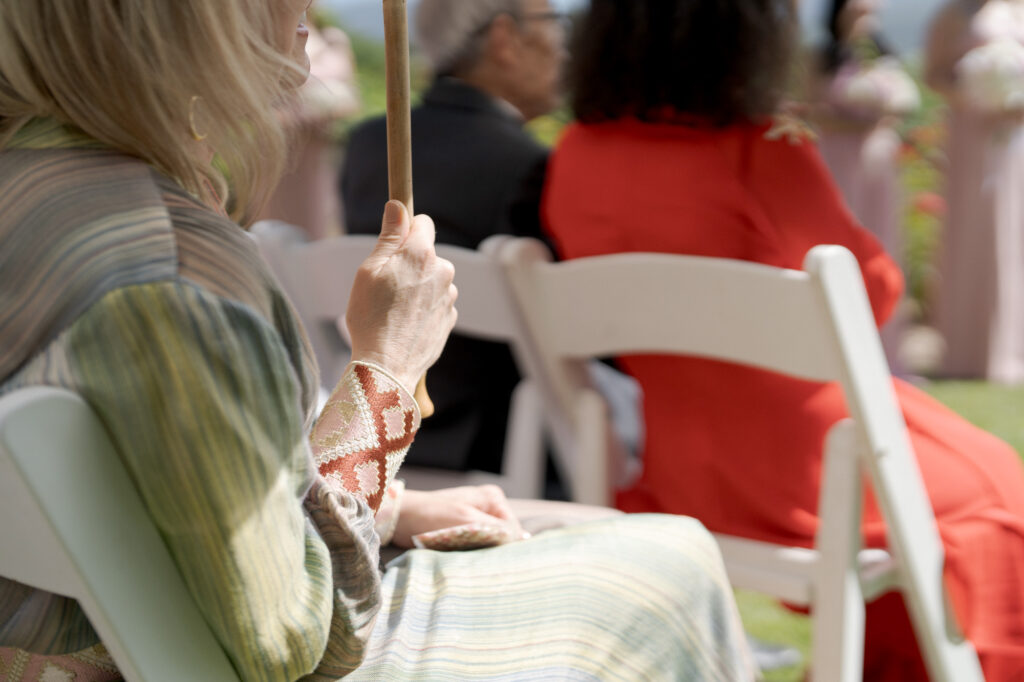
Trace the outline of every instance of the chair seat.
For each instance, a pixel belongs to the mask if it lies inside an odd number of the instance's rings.
[[[814,600],[813,592],[817,574],[821,569],[821,556],[819,550],[774,544],[715,533],[732,586],[773,596],[795,606],[810,606]],[[898,586],[898,569],[896,559],[887,551],[880,549],[863,549],[858,554],[859,574],[865,601],[871,601]]]

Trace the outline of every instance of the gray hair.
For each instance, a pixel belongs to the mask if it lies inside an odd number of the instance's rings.
[[[498,16],[505,13],[517,16],[522,11],[522,0],[420,0],[415,19],[415,27],[418,46],[432,66],[436,75],[450,74],[474,65],[480,57],[484,42],[484,29]]]

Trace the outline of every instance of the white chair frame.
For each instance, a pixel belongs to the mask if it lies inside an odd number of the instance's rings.
[[[852,417],[835,425],[827,437],[819,512],[821,521],[813,549],[783,546],[718,535],[732,584],[812,607],[813,622],[812,675],[823,682],[850,682],[863,678],[864,603],[891,589],[902,590],[932,679],[938,682],[970,682],[983,679],[975,650],[960,634],[947,603],[942,578],[944,557],[932,510],[896,399],[858,265],[850,251],[838,246],[819,246],[808,252],[802,272],[739,261],[666,254],[626,253],[551,264],[549,252],[539,241],[525,239],[502,243],[499,252],[531,337],[524,362],[526,373],[539,386],[575,501],[606,504],[611,490],[606,410],[599,395],[582,380],[582,362],[588,358],[647,352],[683,354],[739,363],[810,380],[841,382]],[[889,551],[861,549],[861,474],[867,475],[888,526]]]
[[[29,387],[0,396],[0,547],[0,575],[26,585],[76,599],[127,681],[176,682],[183,680],[238,681],[239,677],[194,602],[106,432],[88,405],[72,392],[50,387]]]
[[[373,249],[378,238],[370,235],[347,235],[315,241],[269,244],[260,242],[260,246],[310,334],[327,324],[338,325],[343,338],[347,338],[343,320],[356,270]],[[403,465],[402,476],[409,485],[421,489],[488,483],[500,485],[510,497],[543,498],[545,454],[542,403],[538,392],[531,382],[521,381],[514,391],[511,402],[501,476],[479,471],[460,472]],[[493,258],[480,251],[449,245],[437,245],[438,256],[451,260],[456,268],[456,284],[459,288],[457,332],[485,340],[508,343],[517,357],[522,353],[520,346],[523,342],[522,324],[501,267]],[[322,367],[339,365],[336,358],[317,357]],[[499,243],[508,237],[500,235],[492,238],[492,243]]]

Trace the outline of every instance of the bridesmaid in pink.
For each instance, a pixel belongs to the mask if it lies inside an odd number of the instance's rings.
[[[316,13],[310,23],[307,50],[310,60],[310,79],[300,88],[296,103],[285,112],[293,150],[289,170],[282,178],[260,213],[259,219],[276,219],[299,227],[310,240],[342,234],[343,227],[337,174],[341,164],[341,150],[335,140],[335,124],[357,114],[361,106],[355,75],[354,57],[347,34],[332,26],[317,27]]]
[[[946,97],[950,105],[947,186],[948,213],[942,240],[936,307],[938,325],[947,345],[943,374],[956,378],[980,378],[1011,385],[1024,381],[1024,131],[1022,111],[1024,86],[1024,4],[1014,0],[951,0],[936,16],[929,31],[925,76],[928,84]]]
[[[895,261],[901,262],[903,250],[900,181],[897,162],[901,141],[894,127],[900,117],[917,108],[920,102],[917,87],[878,36],[878,0],[832,0],[827,23],[829,39],[815,71],[818,75],[814,90],[816,102],[812,110],[819,137],[819,149],[848,206],[859,222],[875,234]],[[883,344],[893,372],[900,374],[898,350],[905,323],[898,310],[882,330]]]

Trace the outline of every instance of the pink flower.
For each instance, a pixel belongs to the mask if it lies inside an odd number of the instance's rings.
[[[938,217],[944,216],[947,210],[947,205],[944,197],[934,192],[920,192],[915,197],[913,203],[914,209],[929,216]]]

